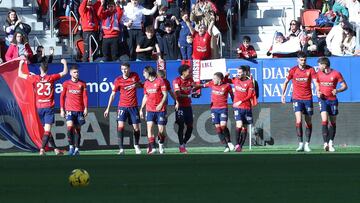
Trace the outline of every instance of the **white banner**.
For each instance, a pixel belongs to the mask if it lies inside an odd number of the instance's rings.
[[[213,78],[213,74],[217,72],[222,72],[224,75],[226,72],[226,63],[225,59],[217,59],[215,60],[204,60],[200,62],[200,80],[210,80]]]

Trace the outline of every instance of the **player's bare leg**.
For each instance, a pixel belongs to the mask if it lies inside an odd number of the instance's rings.
[[[135,124],[131,125],[133,126],[133,131],[134,141],[134,145],[135,153],[137,154],[141,154],[141,150],[139,145],[140,135],[140,124]]]
[[[159,153],[161,154],[165,153],[164,146],[165,136],[166,138],[165,133],[165,126],[163,125],[158,125],[158,130],[159,146]]]
[[[333,144],[336,132],[336,116],[329,116],[330,125],[329,128],[329,143],[328,141],[329,151],[331,152],[335,152],[334,144]]]
[[[305,122],[305,128],[306,126],[305,134],[306,140],[304,146],[304,151],[306,152],[310,152],[311,150],[309,146],[311,138],[312,130],[312,117],[310,115],[306,115],[304,116]]]
[[[122,121],[118,121],[117,134],[118,140],[119,150],[118,154],[123,154],[125,153],[123,145],[124,135],[124,122]]]
[[[298,139],[299,144],[297,149],[296,150],[297,152],[304,151],[303,133],[302,124],[302,112],[298,111],[299,112],[295,112],[296,128],[296,132]]]
[[[156,153],[155,140],[155,139],[154,135],[152,131],[154,123],[155,122],[149,121],[147,123],[147,131],[148,143],[148,147],[147,152],[148,154],[152,154]]]
[[[242,147],[243,139],[246,139],[246,133],[244,129],[243,131],[243,122],[241,121],[236,121],[236,143],[235,150],[236,152],[240,152],[242,151]]]
[[[324,144],[324,149],[325,151],[329,151],[329,145],[328,147],[329,137],[328,120],[328,113],[324,111],[322,113],[321,111],[322,127],[322,133]]]
[[[75,125],[74,128],[75,128],[74,133],[74,145],[75,147],[73,155],[80,155],[79,148],[80,148],[81,134],[81,125]]]
[[[229,152],[230,150],[227,144],[224,133],[223,132],[220,124],[215,124],[215,129],[217,134],[219,138],[221,143],[225,146],[225,148],[224,152]]]
[[[230,151],[233,151],[235,147],[234,146],[231,141],[230,134],[230,132],[228,128],[227,127],[227,122],[225,121],[220,121],[220,126],[223,133],[225,137],[225,139],[227,146]]]
[[[73,122],[72,121],[68,121],[66,122],[67,128],[67,135],[69,144],[69,148],[68,155],[73,155],[74,151],[74,132],[75,130],[73,126]]]

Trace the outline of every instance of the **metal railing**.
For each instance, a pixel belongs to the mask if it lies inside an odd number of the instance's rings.
[[[97,42],[94,36],[92,35],[90,35],[89,40],[89,54],[90,58],[89,61],[92,62],[93,62],[93,57],[97,50],[98,50],[98,46],[99,47]],[[95,43],[96,47],[94,51],[92,51],[92,39]]]
[[[283,27],[284,31],[284,33],[283,31],[284,35],[288,34],[285,32],[287,31],[286,26],[286,8],[284,7],[282,8],[281,17],[281,23]]]
[[[79,23],[79,22],[74,12],[72,11],[70,11],[69,22],[69,45],[71,58],[73,58],[74,50],[74,38],[75,30],[76,30]],[[72,25],[72,16],[75,19],[76,23],[73,28]]]
[[[36,42],[39,46],[43,46],[42,45],[39,41],[37,37],[38,36],[34,36],[33,41],[34,46],[33,46],[36,51]]]
[[[53,1],[55,0],[50,0],[49,4],[50,6],[49,11],[50,27],[50,34],[52,39],[54,36],[54,14],[53,16],[54,12],[53,13],[54,9],[54,8],[57,2],[57,0]]]
[[[233,45],[232,42],[233,44],[232,40],[233,42],[232,35],[232,17],[233,15],[230,7],[227,12],[227,20],[226,20],[228,28],[228,40],[227,40],[229,43],[229,57],[232,58],[232,49]],[[222,48],[222,45],[221,46]]]

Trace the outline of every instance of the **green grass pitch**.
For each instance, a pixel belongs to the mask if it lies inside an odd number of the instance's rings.
[[[338,147],[336,153],[324,153],[320,147],[315,147],[311,153],[294,153],[295,146],[270,147],[255,147],[250,151],[246,148],[244,153],[222,153],[223,148],[189,148],[189,154],[178,154],[176,149],[167,149],[167,155],[134,155],[133,150],[128,150],[126,155],[122,156],[116,155],[116,150],[92,151],[82,152],[81,156],[77,157],[61,156],[56,157],[51,154],[42,158],[34,153],[6,153],[0,154],[0,203],[23,202],[50,202],[72,203],[89,202],[99,203],[106,202],[118,202],[122,203],[141,202],[171,203],[178,202],[272,202],[276,203],[313,202],[334,202],[351,203],[360,201],[360,147]],[[71,171],[76,168],[83,168],[90,173],[91,180],[89,186],[81,188],[72,188],[68,182],[68,177]]]

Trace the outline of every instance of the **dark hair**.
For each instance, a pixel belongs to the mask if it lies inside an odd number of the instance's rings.
[[[75,64],[71,66],[70,69],[71,70],[78,70],[78,66]]]
[[[145,32],[149,32],[154,33],[154,29],[152,25],[150,25],[146,27]]]
[[[21,43],[24,44],[27,42],[26,38],[25,37],[22,33],[18,32],[15,32],[13,36],[13,38],[11,42],[11,43],[16,44],[17,44],[17,42],[16,38],[17,34],[20,34],[22,37]]]
[[[157,74],[155,69],[154,68],[150,66],[146,66],[144,69],[144,71],[148,73],[150,75],[148,76],[156,77]]]
[[[224,78],[224,77],[223,73],[219,72],[214,73],[215,77],[216,76],[221,80],[225,79]]]
[[[46,61],[42,61],[40,65],[40,69],[42,69],[42,71],[46,73],[48,70],[48,62]]]
[[[250,69],[250,67],[246,65],[242,65],[237,69],[241,69],[243,72],[244,73],[248,72]]]
[[[124,67],[130,68],[130,64],[127,62],[125,62],[120,65],[122,66],[126,66]]]
[[[180,13],[180,16],[183,17],[184,15],[188,15],[190,13],[186,10],[182,10]]]
[[[114,0],[108,0],[107,2],[107,6],[111,5],[114,6],[115,6],[115,4]]]
[[[180,75],[184,74],[182,73],[190,69],[190,66],[185,64],[180,66],[179,65],[178,71],[179,75]]]
[[[157,73],[161,78],[162,76],[162,78],[166,76],[166,71],[164,70],[158,70]]]
[[[40,49],[44,49],[45,48],[41,45],[39,45],[38,47],[37,45],[36,51]]]
[[[320,64],[325,64],[328,68],[330,66],[330,62],[329,58],[325,57],[320,57],[317,62]]]
[[[167,20],[166,22],[165,20],[164,27],[169,27],[173,28],[173,24],[172,21]]]
[[[159,7],[159,11],[162,10],[166,10],[164,11],[168,10],[168,7],[164,5],[162,5]]]
[[[12,9],[11,8],[8,12],[8,13],[6,21],[8,24],[8,25],[12,25],[12,21],[10,20],[10,16],[9,18],[10,13],[14,12],[16,15],[16,17],[14,21],[15,23],[18,19],[18,18],[16,10]]]
[[[307,56],[305,52],[300,51],[299,53],[298,51],[297,58],[306,58]]]
[[[251,42],[251,38],[248,36],[244,36],[243,39],[243,41],[246,41]]]

